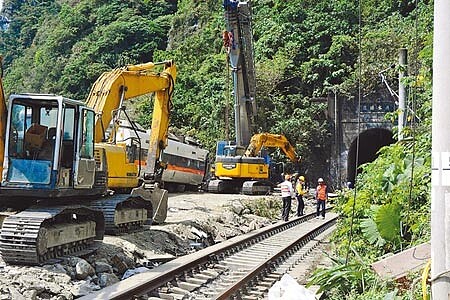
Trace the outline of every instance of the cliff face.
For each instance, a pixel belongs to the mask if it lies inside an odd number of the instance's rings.
[[[9,16],[9,28],[3,32],[0,44],[0,50],[5,56],[6,77],[5,82],[7,92],[16,91],[51,92],[66,95],[73,98],[85,99],[91,85],[103,71],[126,64],[151,61],[155,50],[164,50],[167,46],[167,36],[171,22],[171,16],[176,10],[176,2],[170,1],[125,1],[34,1],[6,1],[3,11],[4,15]]]
[[[210,0],[151,1],[147,0],[120,1],[116,0],[60,0],[56,1],[22,0],[5,0],[2,14],[9,19],[9,27],[2,30],[0,37],[0,52],[5,56],[5,92],[40,92],[62,94],[75,99],[85,99],[92,84],[102,72],[123,65],[174,58],[179,68],[171,124],[187,134],[198,136],[212,151],[216,141],[225,138],[225,132],[233,132],[233,99],[230,73],[222,43],[224,25],[222,1]],[[252,0],[252,16],[258,111],[257,130],[285,134],[299,149],[306,163],[316,145],[325,145],[330,127],[323,116],[325,106],[311,100],[325,97],[333,90],[338,90],[340,95],[353,95],[358,88],[358,56],[364,57],[360,77],[364,94],[371,93],[379,82],[377,73],[395,62],[398,45],[419,45],[411,28],[415,27],[414,13],[420,16],[417,38],[423,42],[432,30],[432,4],[421,3],[417,10],[410,6],[396,5],[397,1],[382,0],[375,6],[364,3],[361,16],[363,20],[361,48],[358,43],[358,9],[354,1]],[[146,99],[136,104],[140,122],[144,125],[149,124],[150,106]]]

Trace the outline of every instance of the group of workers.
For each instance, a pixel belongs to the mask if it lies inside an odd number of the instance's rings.
[[[307,194],[307,190],[305,184],[305,176],[298,176],[295,174],[292,176],[287,173],[284,177],[285,180],[281,183],[279,185],[281,189],[281,195],[283,203],[282,214],[282,218],[284,221],[288,221],[291,208],[291,203],[292,199],[296,198],[298,203],[296,213],[297,217],[304,215],[304,206],[305,206],[303,197]],[[325,205],[328,198],[328,194],[327,187],[323,179],[319,177],[317,187],[315,188],[315,192],[314,196],[316,201],[317,210],[316,208],[316,219],[320,218],[325,219]]]

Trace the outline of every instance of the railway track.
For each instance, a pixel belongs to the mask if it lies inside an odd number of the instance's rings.
[[[274,282],[299,262],[324,238],[332,231],[337,218],[336,214],[328,213],[326,220],[315,219],[315,214],[311,214],[285,222],[281,222],[223,242],[194,253],[178,258],[145,273],[138,274],[80,299],[84,300],[97,299],[198,299],[263,299]]]

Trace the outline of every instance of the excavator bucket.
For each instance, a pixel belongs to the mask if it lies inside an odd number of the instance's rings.
[[[151,188],[147,188],[143,185],[133,189],[131,193],[131,197],[140,197],[147,201],[151,202],[153,209],[153,215],[149,221],[151,223],[156,223],[160,224],[164,222],[167,216],[168,202],[168,191],[160,188],[156,185]]]

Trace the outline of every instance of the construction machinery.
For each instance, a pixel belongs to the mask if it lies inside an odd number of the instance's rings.
[[[153,219],[164,220],[167,206],[167,191],[158,188],[158,175],[162,167],[157,159],[167,142],[167,133],[170,104],[176,72],[175,64],[170,60],[160,63],[150,63],[122,68],[103,74],[94,85],[86,103],[51,94],[13,94],[9,98],[7,111],[2,87],[0,95],[0,156],[3,160],[2,179],[0,191],[0,200],[2,228],[0,234],[0,250],[3,260],[8,263],[37,264],[52,258],[86,248],[95,240],[101,240],[105,232],[114,233],[132,230]],[[128,160],[129,154],[124,146],[113,142],[103,142],[102,124],[108,124],[116,110],[125,110],[122,106],[124,100],[155,91],[151,137],[147,165],[141,168]],[[163,72],[156,72],[154,68],[160,65],[164,67]],[[120,194],[121,189],[127,191],[133,187],[131,194]]]
[[[215,164],[215,175],[218,178],[209,182],[208,191],[217,193],[232,192],[240,192],[251,195],[256,194],[266,194],[270,192],[273,187],[273,183],[269,180],[270,160],[267,154],[265,157],[261,156],[261,150],[265,148],[280,148],[284,153],[293,163],[298,164],[300,157],[296,153],[294,148],[284,135],[265,133],[260,133],[253,136],[247,149],[243,149],[235,146],[236,145],[219,144]]]
[[[254,135],[255,131],[256,101],[256,81],[253,54],[251,20],[251,10],[250,1],[225,0],[223,4],[225,11],[226,30],[223,34],[224,43],[227,53],[227,57],[232,75],[234,99],[235,127],[236,141],[221,141],[217,143],[214,174],[216,178],[208,182],[208,191],[216,193],[231,192],[242,192],[248,194],[263,194],[269,192],[273,185],[269,180],[269,159],[258,156],[261,146],[272,147],[281,147],[292,161],[298,161],[293,148],[284,136],[263,133]]]
[[[147,199],[151,199],[153,212],[150,216],[152,216],[152,222],[163,223],[167,215],[167,190],[160,188],[162,174],[165,167],[160,158],[161,153],[168,143],[168,136],[169,118],[174,82],[176,78],[176,67],[173,61],[165,61],[160,63],[150,63],[128,66],[103,73],[94,84],[86,101],[86,105],[94,110],[97,116],[95,123],[95,149],[104,152],[108,166],[107,187],[112,190],[124,192],[132,190],[131,195]],[[154,102],[149,141],[140,141],[138,129],[127,113],[124,101],[154,92]],[[134,137],[130,137],[132,147],[127,147],[127,141],[117,141],[116,135],[120,127],[120,121],[122,117],[126,117],[135,134]],[[146,160],[145,164],[140,164],[142,153],[141,149],[143,145],[148,145]],[[111,121],[113,122],[112,130],[108,139],[106,130]],[[154,70],[158,66],[163,66],[164,70],[160,74]],[[102,201],[98,203],[106,206],[106,201]]]

